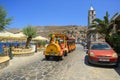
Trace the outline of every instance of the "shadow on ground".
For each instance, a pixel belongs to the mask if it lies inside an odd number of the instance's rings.
[[[120,77],[120,66],[116,67],[118,68],[114,68],[114,69],[118,74]]]
[[[120,55],[118,61],[119,62],[119,66],[113,69],[118,73],[119,77],[120,75]]]
[[[58,61],[53,58],[55,57],[50,57],[49,60],[48,60],[44,58],[40,61],[53,61],[58,62],[63,60],[58,60]]]

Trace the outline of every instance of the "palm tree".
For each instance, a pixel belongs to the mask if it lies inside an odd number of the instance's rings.
[[[110,35],[109,35],[112,29],[110,26],[110,24],[109,15],[107,11],[105,17],[104,15],[104,20],[102,20],[98,18],[94,19],[93,21],[93,25],[89,27],[93,30],[91,30],[90,33],[97,33],[97,32],[103,36],[107,43],[108,41],[108,39]],[[94,28],[95,29],[93,29],[93,28]]]
[[[36,32],[34,28],[32,26],[28,26],[24,28],[23,29],[23,33],[27,36],[27,40],[26,43],[25,48],[28,48],[28,46],[33,37],[37,36],[36,35]]]
[[[2,8],[4,7],[0,6],[0,31],[4,30],[7,25],[9,25],[12,19],[12,17],[10,18],[6,18],[7,14],[6,10]]]

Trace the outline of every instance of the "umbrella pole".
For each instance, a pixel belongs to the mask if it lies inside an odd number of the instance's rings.
[[[11,60],[13,58],[12,51],[12,46],[10,42],[9,52],[9,56]]]

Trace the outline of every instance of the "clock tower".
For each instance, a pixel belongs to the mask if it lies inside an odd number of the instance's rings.
[[[92,21],[96,18],[96,12],[92,6],[91,6],[88,12],[88,27],[92,25]]]

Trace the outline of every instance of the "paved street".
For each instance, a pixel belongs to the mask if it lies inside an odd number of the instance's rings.
[[[52,60],[46,61],[45,59],[42,52],[35,53],[34,55],[28,56],[18,57],[14,57],[12,61],[11,59],[9,66],[1,70],[0,71],[0,80],[120,80],[120,65],[118,68],[106,67],[101,67],[90,65],[87,62],[87,58],[85,52],[83,48],[79,43],[76,50],[68,54],[67,58],[66,56],[62,61],[59,61],[57,62],[51,59]]]

